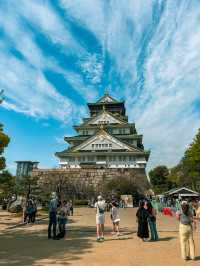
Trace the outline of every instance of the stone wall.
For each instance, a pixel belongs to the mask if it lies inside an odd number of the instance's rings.
[[[108,168],[101,169],[93,168],[69,168],[67,169],[34,169],[31,175],[39,177],[39,182],[41,185],[50,187],[51,191],[55,190],[55,186],[59,183],[62,187],[72,184],[77,186],[81,190],[82,186],[86,187],[90,186],[94,188],[97,193],[102,191],[102,185],[114,178],[122,177],[132,179],[138,189],[141,193],[149,189],[149,183],[146,176],[145,169],[139,168],[124,168],[126,169]]]

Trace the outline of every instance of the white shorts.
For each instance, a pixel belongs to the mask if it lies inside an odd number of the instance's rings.
[[[105,218],[104,214],[96,214],[96,224],[104,224],[105,220]]]
[[[113,221],[115,223],[116,223],[120,221],[120,218],[118,218]]]

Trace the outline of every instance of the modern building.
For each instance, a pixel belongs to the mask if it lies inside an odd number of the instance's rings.
[[[16,161],[17,165],[16,174],[16,176],[18,179],[23,176],[28,176],[32,173],[33,169],[36,169],[39,163],[40,162],[32,161]]]
[[[74,128],[77,133],[75,136],[65,137],[65,141],[69,144],[68,148],[61,152],[57,152],[56,155],[59,159],[59,164],[62,169],[73,168],[97,167],[98,168],[141,168],[145,169],[149,156],[150,152],[144,150],[143,144],[142,140],[143,136],[138,134],[134,123],[129,123],[124,101],[118,101],[110,96],[107,92],[104,96],[94,103],[88,103],[89,112],[90,116],[87,118],[83,118],[83,122],[79,125],[75,125]]]

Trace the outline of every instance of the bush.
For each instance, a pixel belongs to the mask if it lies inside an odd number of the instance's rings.
[[[88,204],[88,200],[83,200],[85,199],[81,200],[74,200],[74,205],[77,206],[87,206]]]
[[[17,206],[13,206],[9,208],[9,212],[14,213],[18,213],[23,211],[21,210],[23,210],[21,205],[15,205]]]

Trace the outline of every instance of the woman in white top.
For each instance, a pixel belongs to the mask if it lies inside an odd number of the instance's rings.
[[[111,214],[111,219],[113,223],[113,233],[116,233],[118,237],[120,235],[119,228],[120,217],[119,216],[119,211],[118,206],[116,202],[112,202],[111,205],[112,203]]]
[[[106,206],[106,204],[102,197],[103,196],[98,196],[97,198],[97,202],[95,203],[96,213],[96,219],[97,235],[97,240],[98,242],[102,240],[104,240],[104,226],[105,218],[104,214]]]

